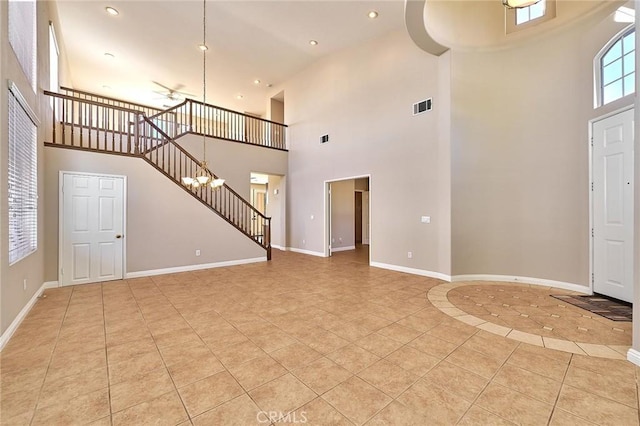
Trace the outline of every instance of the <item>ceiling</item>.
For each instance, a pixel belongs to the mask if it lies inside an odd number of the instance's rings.
[[[321,57],[404,27],[404,0],[275,1],[207,0],[207,102],[240,111],[263,115],[267,104],[267,96],[273,92],[266,84],[277,86]],[[183,85],[180,90],[193,94],[196,99],[202,99],[202,77],[203,55],[198,46],[202,41],[203,2],[188,0],[154,1],[118,1],[102,0],[76,1],[58,0],[57,4],[60,26],[57,31],[68,59],[70,76],[65,82],[77,89],[160,107],[169,103],[153,90],[162,90],[153,81],[172,87]],[[108,5],[120,11],[118,16],[111,16],[104,10]],[[373,9],[380,13],[377,19],[371,19],[366,15]],[[318,46],[309,45],[309,40],[318,40]]]

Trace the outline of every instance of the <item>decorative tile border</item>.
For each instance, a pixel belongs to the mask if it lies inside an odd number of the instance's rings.
[[[611,345],[591,344],[541,336],[492,323],[465,312],[451,303],[447,296],[448,292],[459,287],[471,285],[523,285],[519,283],[466,281],[446,283],[431,288],[427,295],[429,301],[442,312],[449,316],[469,325],[500,336],[541,347],[572,353],[596,357],[625,360],[629,346]]]

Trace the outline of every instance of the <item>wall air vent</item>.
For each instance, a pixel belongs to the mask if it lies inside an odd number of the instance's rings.
[[[416,115],[432,110],[432,97],[427,99],[413,104],[413,115]]]
[[[320,141],[322,143],[327,143],[329,140],[329,136],[328,134],[326,135],[321,136]]]

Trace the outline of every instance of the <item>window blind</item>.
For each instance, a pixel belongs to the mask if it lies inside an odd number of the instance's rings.
[[[22,98],[19,93],[13,93],[17,90],[12,87],[9,91],[8,102],[8,143],[9,147],[8,168],[9,264],[13,264],[37,250],[37,127],[29,112],[28,107],[21,102]]]
[[[9,42],[15,53],[23,71],[35,92],[36,86],[36,1],[32,0],[8,0],[8,24]]]

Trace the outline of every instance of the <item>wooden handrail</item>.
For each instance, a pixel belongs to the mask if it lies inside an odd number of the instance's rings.
[[[194,162],[200,165],[202,163],[195,158],[192,154],[187,151],[180,145],[173,142],[172,138],[168,135],[147,117],[143,115],[143,120],[147,122],[147,124],[153,128],[161,135],[165,138],[168,143],[175,145],[177,149]],[[239,198],[244,199],[239,194],[225,183],[224,182],[223,186],[234,195]],[[265,219],[269,218],[263,214],[249,203],[249,205],[252,211],[260,216]],[[219,178],[212,171],[207,168],[203,168],[215,179]]]
[[[154,110],[161,113],[163,111],[162,109],[141,104],[110,97],[76,89],[61,86],[59,90],[69,92],[74,92],[82,95],[95,97],[100,98],[111,101],[116,102],[128,104],[134,106],[148,110]]]
[[[286,131],[287,125],[225,108],[190,99],[186,99],[179,104],[165,110],[104,96],[89,92],[63,87],[60,89],[73,94],[56,94],[76,99],[80,99],[93,105],[107,105],[114,108],[140,112],[152,119],[159,119],[168,114],[174,114],[174,116],[165,120],[168,126],[174,125],[175,133],[171,138],[177,138],[189,133],[205,135],[210,137],[286,151]],[[194,117],[194,104],[201,115]],[[46,92],[46,94],[53,96],[53,92]],[[77,94],[82,96],[73,96]]]
[[[143,159],[234,227],[267,251],[267,258],[271,259],[270,230],[271,219],[262,213],[225,183],[220,187],[215,189],[208,186],[198,188],[188,187],[182,184],[181,179],[184,175],[190,176],[201,166],[201,162],[179,144],[149,117],[143,112],[127,108],[79,98],[72,96],[45,91],[45,94],[56,99],[53,105],[52,114],[53,135],[52,142],[46,142],[46,146],[56,146],[65,148],[138,157]],[[205,169],[214,179],[218,178],[212,171]]]

